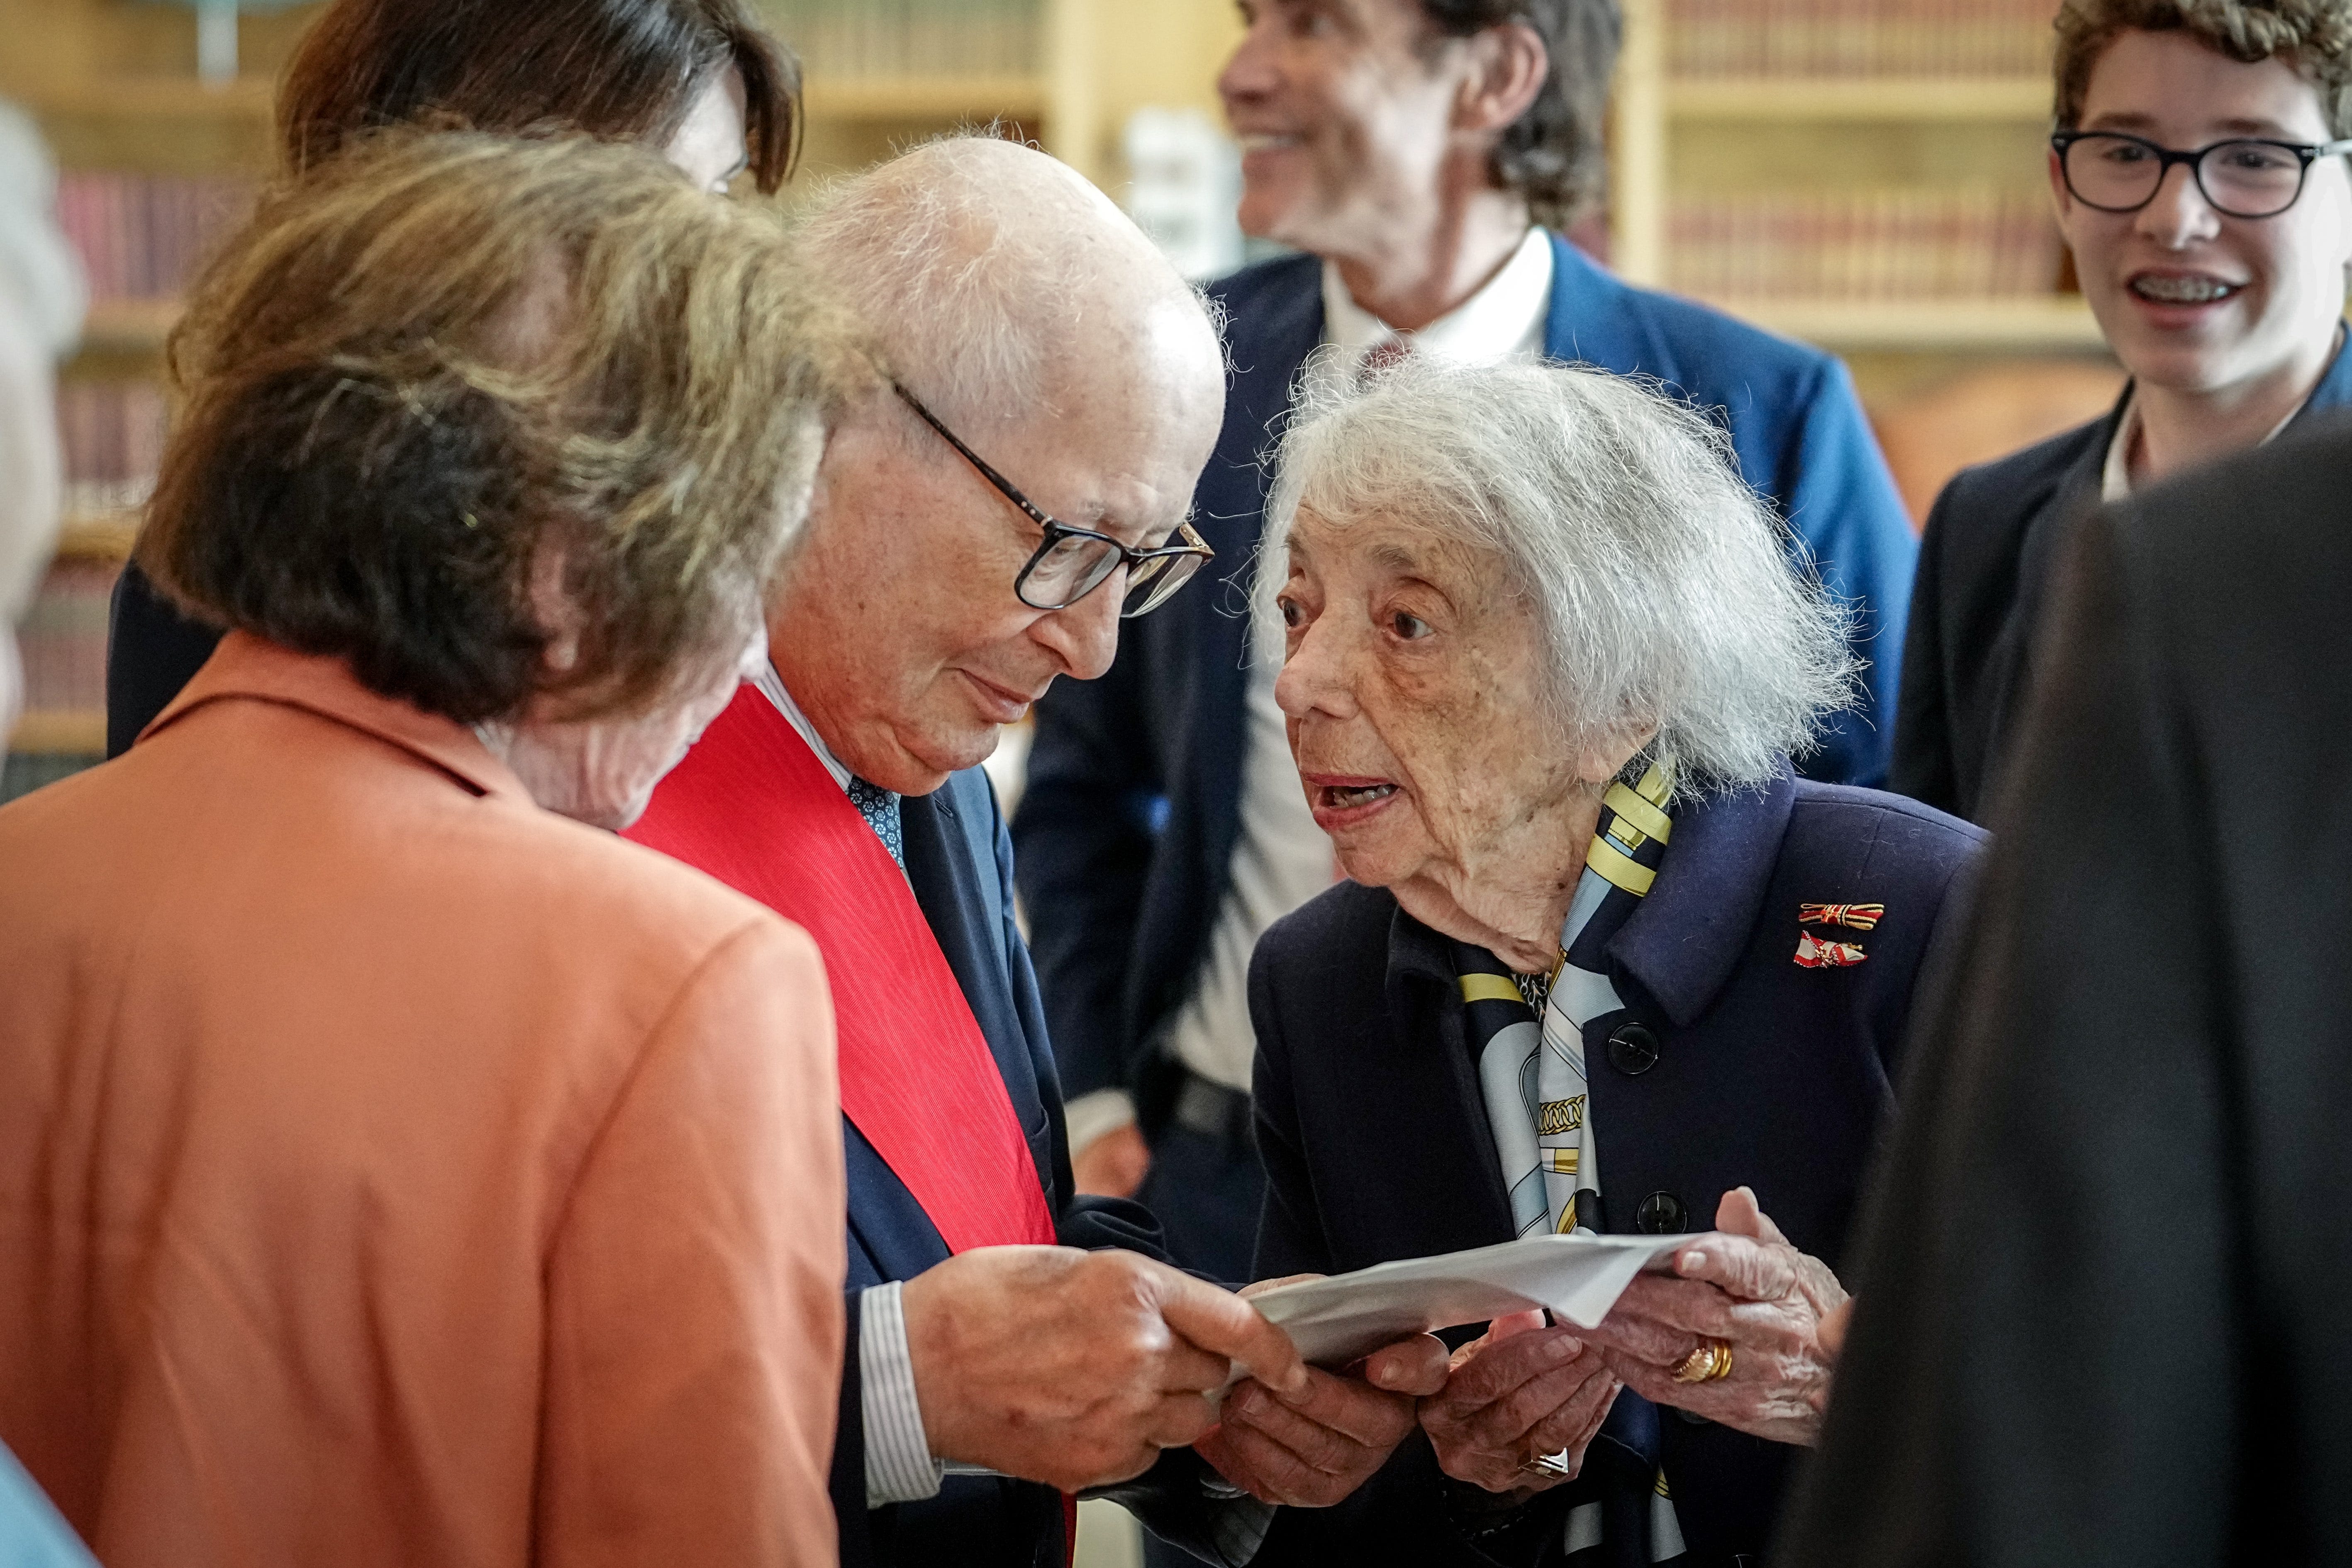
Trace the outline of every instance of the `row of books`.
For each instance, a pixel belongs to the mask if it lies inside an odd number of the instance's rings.
[[[160,384],[150,381],[68,381],[58,388],[58,418],[64,455],[69,515],[84,516],[131,509],[142,505],[151,492],[161,458],[167,420],[166,402]]]
[[[1024,74],[1039,68],[1041,0],[767,0],[767,10],[780,35],[799,53],[810,76],[820,78],[888,78],[924,76]]]
[[[93,301],[151,300],[177,296],[194,280],[215,246],[250,212],[257,187],[251,180],[229,177],[184,177],[82,171],[60,177],[57,205],[61,225],[83,262]]]
[[[2047,295],[2058,286],[2063,250],[2045,195],[2036,192],[1963,188],[1685,196],[1670,214],[1669,264],[1671,286],[1682,292],[1715,298],[1817,298],[1864,302]]]
[[[2035,77],[2049,70],[2056,0],[1671,0],[1668,35],[1671,68],[1680,76],[1880,76]]]
[[[24,662],[27,712],[94,712],[106,707],[105,678],[110,600],[118,568],[111,563],[62,559],[52,566],[42,588],[18,628],[18,642]]]

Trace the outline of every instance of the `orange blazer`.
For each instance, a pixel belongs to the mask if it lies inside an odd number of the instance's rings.
[[[832,1564],[836,1546],[826,1486],[843,1347],[844,1192],[830,1004],[817,951],[804,934],[696,871],[541,810],[467,728],[365,691],[341,665],[235,634],[127,757],[0,808],[0,1434],[110,1568],[299,1564]]]

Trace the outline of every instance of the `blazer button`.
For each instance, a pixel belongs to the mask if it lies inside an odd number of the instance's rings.
[[[1680,1234],[1686,1230],[1686,1213],[1685,1206],[1677,1196],[1659,1190],[1649,1195],[1641,1201],[1635,1215],[1637,1230],[1642,1233],[1655,1235]]]
[[[1654,1066],[1661,1052],[1656,1034],[1646,1024],[1629,1022],[1619,1026],[1606,1040],[1606,1051],[1611,1066],[1627,1076],[1639,1076]]]

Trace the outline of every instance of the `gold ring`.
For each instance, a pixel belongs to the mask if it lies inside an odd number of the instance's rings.
[[[1685,1384],[1699,1384],[1721,1379],[1728,1375],[1733,1366],[1733,1353],[1731,1345],[1722,1340],[1707,1340],[1701,1343],[1671,1368],[1671,1375],[1675,1382]]]

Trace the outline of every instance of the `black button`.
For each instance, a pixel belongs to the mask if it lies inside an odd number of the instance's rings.
[[[1606,1040],[1606,1051],[1611,1065],[1624,1075],[1636,1076],[1645,1072],[1654,1066],[1660,1054],[1659,1041],[1654,1032],[1647,1026],[1638,1022],[1628,1022],[1618,1027]]]
[[[1686,1211],[1682,1200],[1672,1193],[1658,1191],[1649,1195],[1641,1201],[1636,1213],[1636,1228],[1641,1233],[1656,1235],[1679,1234],[1686,1230]]]

